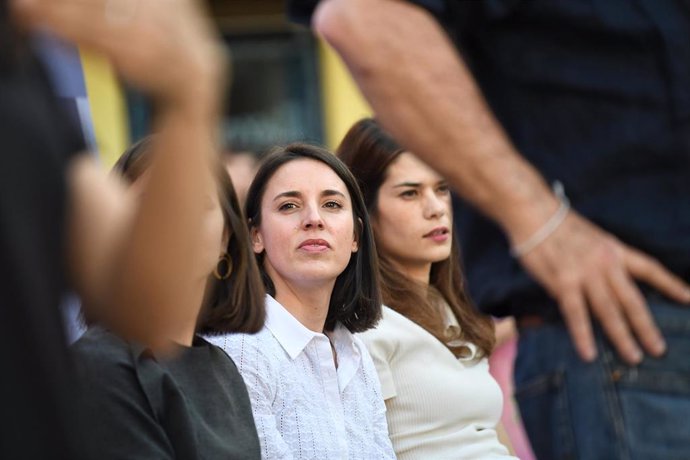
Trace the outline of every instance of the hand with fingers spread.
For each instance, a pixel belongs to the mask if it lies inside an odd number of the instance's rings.
[[[640,363],[644,351],[657,357],[665,353],[665,342],[654,322],[649,310],[636,282],[643,282],[670,298],[683,303],[690,303],[690,287],[651,257],[623,243],[576,213],[571,211],[559,227],[547,238],[519,259],[525,268],[542,284],[557,301],[578,352],[583,359],[591,362],[596,356],[591,319],[598,321],[609,339],[624,360],[632,364]]]

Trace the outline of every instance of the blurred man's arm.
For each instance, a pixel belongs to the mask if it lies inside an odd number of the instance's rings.
[[[220,91],[224,60],[214,36],[192,0],[141,1],[65,0],[34,0],[15,3],[17,18],[30,27],[47,27],[59,35],[80,45],[100,52],[110,59],[120,74],[151,96],[156,106],[155,129],[158,135],[146,187],[139,200],[129,199],[122,186],[106,176],[87,155],[76,156],[68,171],[70,198],[68,229],[68,260],[73,281],[91,315],[119,333],[155,346],[161,345],[190,318],[189,311],[201,302],[197,280],[192,276],[202,239],[202,216],[208,201],[209,185],[214,183],[212,163],[218,160],[213,143],[219,112]]]
[[[423,9],[401,0],[322,0],[313,18],[313,26],[340,54],[382,123],[400,142],[446,176],[463,197],[501,225],[513,246],[526,242],[553,217],[559,208],[559,202],[538,172],[520,156],[491,112],[466,66],[435,19]],[[520,258],[521,264],[557,299],[579,354],[586,359],[594,358],[595,352],[590,314],[597,319],[624,359],[635,363],[642,358],[634,336],[649,353],[656,355],[664,352],[664,343],[634,280],[645,281],[671,297],[684,302],[690,302],[690,288],[649,257],[627,246],[575,213],[571,211],[553,233]]]

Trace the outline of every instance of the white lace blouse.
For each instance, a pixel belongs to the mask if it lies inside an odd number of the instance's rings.
[[[339,324],[331,335],[337,356],[338,368],[334,363],[331,345],[326,335],[314,332],[305,327],[271,296],[266,297],[267,319],[264,327],[258,334],[232,334],[208,338],[232,357],[246,383],[261,444],[263,459],[353,459],[370,460],[395,458],[388,434],[384,403],[380,391],[380,384],[371,358],[362,342]]]

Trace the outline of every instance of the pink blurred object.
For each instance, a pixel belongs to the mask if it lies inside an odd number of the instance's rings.
[[[490,371],[500,386],[504,396],[503,412],[501,421],[512,445],[515,455],[522,460],[536,460],[521,421],[518,409],[517,404],[513,397],[513,369],[517,348],[517,337],[512,337],[495,349],[490,358]]]

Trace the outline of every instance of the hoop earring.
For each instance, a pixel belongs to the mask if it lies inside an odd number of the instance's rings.
[[[233,265],[232,260],[228,254],[226,253],[220,256],[216,266],[213,272],[214,277],[219,280],[225,280],[229,278],[233,270]],[[225,266],[225,270],[223,270],[223,266]]]

